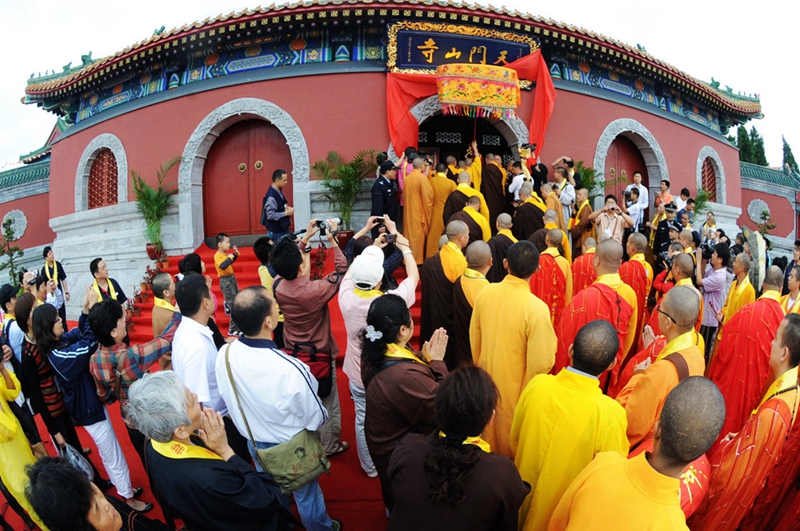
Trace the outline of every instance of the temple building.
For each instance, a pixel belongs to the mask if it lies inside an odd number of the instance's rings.
[[[798,177],[739,163],[737,149],[724,138],[730,128],[761,116],[760,101],[714,83],[703,82],[648,54],[642,47],[628,45],[584,29],[502,8],[483,7],[444,0],[314,0],[215,17],[155,34],[108,57],[94,59],[89,52],[78,65],[28,80],[23,100],[55,115],[59,122],[44,147],[24,157],[25,166],[0,174],[0,214],[14,216],[25,229],[20,244],[39,265],[40,247],[52,243],[75,286],[89,282],[88,262],[101,255],[122,287],[137,285],[147,260],[143,223],[135,208],[130,175],[133,169],[154,184],[157,167],[176,156],[182,160],[167,176],[179,192],[163,228],[164,246],[170,256],[191,252],[220,232],[242,237],[266,232],[259,223],[262,200],[276,167],[289,171],[290,180],[285,192],[295,210],[294,225],[299,228],[329,211],[311,167],[332,150],[348,157],[365,148],[386,151],[393,157],[410,144],[435,154],[464,153],[473,137],[474,119],[444,115],[435,88],[416,94],[408,87],[443,63],[513,65],[536,53],[537,79],[521,77],[523,90],[517,113],[497,120],[477,119],[478,149],[513,159],[534,132],[545,165],[565,154],[593,168],[607,181],[642,171],[645,183],[655,194],[662,179],[668,179],[675,196],[685,186],[693,194],[705,189],[720,226],[731,232],[740,222],[754,227],[751,210],[760,217],[765,203],[775,224],[773,244],[785,252],[795,241]],[[359,201],[353,222],[362,222],[369,206]],[[552,111],[542,113],[546,97]],[[606,189],[618,193],[624,183]]]

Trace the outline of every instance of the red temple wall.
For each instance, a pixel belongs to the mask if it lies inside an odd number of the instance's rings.
[[[755,191],[747,189],[743,189],[741,194],[742,206],[743,211],[737,222],[740,226],[745,225],[754,230],[757,228],[755,223],[751,220],[747,212],[747,208],[750,202],[756,199],[763,200],[768,204],[771,216],[769,221],[776,224],[776,228],[769,230],[770,234],[781,237],[789,237],[794,229],[794,206],[793,202],[789,203],[795,198],[788,198],[782,195],[774,195],[759,191]]]
[[[40,194],[22,198],[6,203],[0,204],[0,220],[11,210],[21,210],[27,219],[27,227],[22,238],[15,242],[16,245],[23,249],[52,243],[56,236],[49,226],[49,206],[47,194]]]
[[[114,133],[121,141],[125,150],[129,169],[136,170],[149,181],[155,181],[155,170],[168,159],[181,155],[191,134],[209,112],[231,100],[246,97],[261,98],[274,103],[291,115],[303,133],[308,147],[311,165],[334,149],[347,157],[364,148],[385,150],[390,143],[386,121],[386,83],[384,73],[345,73],[270,80],[228,87],[196,93],[139,109],[102,122],[64,138],[53,146],[51,168],[50,218],[74,213],[74,188],[78,162],[87,144],[101,133]],[[738,152],[726,143],[664,118],[613,102],[581,94],[559,90],[541,158],[547,165],[560,155],[569,155],[592,166],[599,138],[608,124],[616,119],[629,118],[638,121],[653,134],[663,151],[674,193],[684,186],[696,194],[696,169],[698,153],[703,146],[712,146],[721,157],[727,180],[727,204],[741,207]],[[518,115],[528,124],[532,112],[534,97],[533,92],[524,92]],[[171,180],[176,178],[174,169],[170,174]],[[133,197],[129,184],[129,201]]]

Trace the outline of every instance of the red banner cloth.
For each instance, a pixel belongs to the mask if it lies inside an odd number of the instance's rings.
[[[419,124],[410,111],[415,101],[437,93],[436,78],[435,74],[414,74],[389,72],[387,76],[387,107],[390,139],[397,154],[409,146],[416,146],[418,142]],[[544,135],[554,107],[556,92],[545,61],[539,49],[532,53],[504,66],[516,70],[520,80],[530,80],[536,82],[534,106],[529,128],[529,143],[537,145],[536,154],[541,153],[544,143]]]

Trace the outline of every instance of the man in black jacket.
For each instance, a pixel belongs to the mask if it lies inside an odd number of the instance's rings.
[[[380,175],[375,182],[372,188],[371,199],[372,197],[371,216],[382,216],[387,215],[393,220],[401,220],[398,197],[398,187],[396,179],[398,167],[391,161],[384,161],[379,168]],[[377,237],[377,230],[373,228],[373,237]]]

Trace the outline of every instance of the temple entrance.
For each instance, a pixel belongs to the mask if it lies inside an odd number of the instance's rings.
[[[619,180],[620,181],[606,187],[605,194],[614,194],[620,203],[623,199],[623,191],[627,185],[633,183],[633,172],[638,171],[642,172],[643,179],[642,184],[649,188],[649,180],[647,168],[641,153],[633,141],[623,135],[619,135],[613,141],[608,149],[604,170],[603,179],[607,181]]]
[[[447,155],[453,154],[457,159],[463,159],[472,140],[475,123],[474,118],[437,114],[420,123],[418,148],[420,152],[432,154],[436,163],[444,163]],[[503,167],[513,158],[511,150],[505,137],[486,119],[481,118],[477,119],[477,140],[479,152],[483,154],[490,153],[503,156]],[[402,153],[404,146],[398,148],[398,154]]]
[[[282,190],[292,205],[292,159],[286,140],[277,127],[266,121],[254,119],[237,122],[223,131],[210,148],[203,171],[203,204],[205,235],[210,238],[221,232],[227,233],[231,236],[262,235],[267,231],[260,223],[262,200],[272,182],[271,176],[274,170],[280,168],[290,173],[289,184]]]

